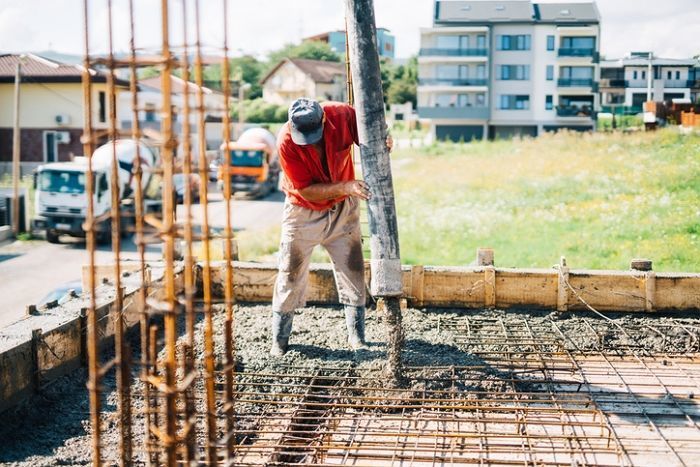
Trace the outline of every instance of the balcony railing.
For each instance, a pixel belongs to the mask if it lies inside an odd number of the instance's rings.
[[[603,87],[621,88],[628,87],[628,83],[626,80],[622,79],[611,79],[605,78],[600,80],[600,86]]]
[[[417,111],[420,118],[433,119],[464,119],[487,120],[490,115],[490,108],[483,106],[485,107],[418,107]]]
[[[585,117],[587,118],[593,116],[593,111],[592,107],[584,106],[556,106],[557,116],[562,117]]]
[[[428,79],[419,79],[419,85],[426,86],[485,86],[488,84],[488,80],[483,78],[471,78],[449,79],[432,78]]]
[[[562,57],[595,57],[596,53],[596,50],[592,48],[558,48],[558,55]]]
[[[664,83],[664,87],[667,88],[690,88],[694,86],[695,82],[690,80],[665,80]]]
[[[558,81],[558,87],[594,87],[594,79],[581,79],[563,78],[559,78]]]
[[[422,48],[420,51],[420,56],[432,56],[455,57],[484,57],[488,55],[488,50],[480,48],[452,49],[450,48]]]

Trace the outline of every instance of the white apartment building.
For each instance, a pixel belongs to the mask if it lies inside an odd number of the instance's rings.
[[[595,3],[536,3],[529,0],[509,1],[445,1],[435,0],[433,27],[421,29],[421,49],[419,59],[418,112],[420,118],[431,120],[435,138],[468,141],[474,139],[509,137],[519,135],[538,135],[545,131],[572,129],[584,131],[593,129],[595,113],[599,106],[597,87],[599,79],[600,16]]]
[[[605,111],[622,106],[627,113],[637,113],[642,111],[643,104],[649,97],[656,102],[677,102],[694,103],[700,100],[700,59],[675,59],[654,57],[651,52],[634,52],[628,57],[617,60],[605,60],[601,62],[601,78],[600,83],[601,103]]]

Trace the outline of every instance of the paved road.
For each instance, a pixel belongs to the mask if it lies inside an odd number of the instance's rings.
[[[44,241],[18,242],[0,245],[0,328],[22,317],[28,304],[36,303],[53,290],[69,282],[80,280],[82,264],[86,264],[88,260],[84,241],[64,237],[60,245],[50,244]],[[245,230],[262,230],[279,222],[281,217],[284,195],[278,192],[261,200],[233,200],[231,208],[233,227],[236,231]],[[221,195],[215,193],[210,196],[209,213],[210,226],[221,229],[225,224],[225,206],[221,199]],[[126,239],[123,244],[122,259],[138,259],[136,248],[131,239]],[[102,246],[97,253],[97,263],[112,263],[114,256],[110,246]],[[156,259],[160,257],[160,247],[156,246],[148,249],[147,259]],[[193,215],[194,223],[200,222],[202,217],[202,209],[195,205]],[[184,206],[178,206],[178,219],[184,219]]]

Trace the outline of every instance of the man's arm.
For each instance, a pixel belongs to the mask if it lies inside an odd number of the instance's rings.
[[[371,196],[368,185],[362,180],[351,181],[331,183],[320,183],[311,185],[303,189],[298,190],[299,194],[305,199],[312,202],[324,201],[344,196],[353,196],[367,201]]]

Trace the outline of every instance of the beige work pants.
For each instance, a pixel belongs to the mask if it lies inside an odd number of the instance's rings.
[[[365,306],[366,296],[364,276],[364,262],[362,250],[358,200],[351,197],[325,211],[316,211],[292,204],[287,199],[284,206],[279,261],[279,270],[274,290],[272,311],[288,313],[305,306],[310,259],[314,247],[321,245],[328,251],[332,262],[340,303],[344,305]]]

